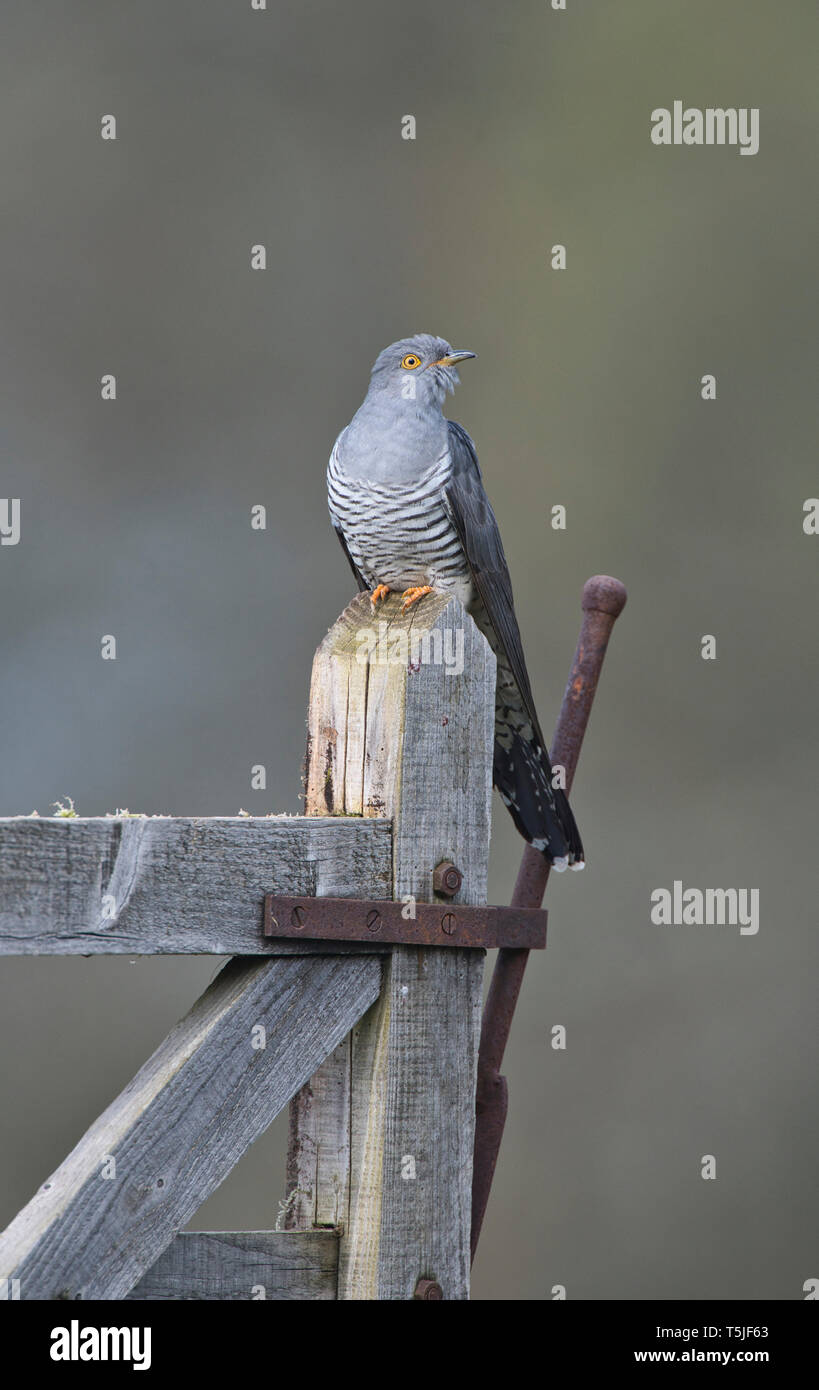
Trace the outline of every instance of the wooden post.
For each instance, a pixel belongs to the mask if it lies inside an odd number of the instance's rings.
[[[476,1059],[480,1022],[483,951],[394,947],[386,959],[381,998],[292,1103],[288,1178],[291,1227],[341,1225],[339,1297],[351,1299],[411,1299],[419,1277],[437,1281],[448,1299],[468,1298],[470,1202]],[[495,659],[488,645],[456,598],[433,594],[404,616],[395,595],[374,614],[366,593],[353,601],[318,648],[314,664],[309,710],[305,808],[308,814],[385,817],[393,820],[392,897],[398,900],[433,902],[432,872],[441,860],[452,860],[463,873],[463,887],[452,901],[479,904],[486,901],[494,725]]]

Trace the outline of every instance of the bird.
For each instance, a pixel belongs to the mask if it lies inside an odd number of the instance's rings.
[[[446,397],[460,382],[457,365],[476,356],[473,351],[456,350],[444,339],[424,332],[394,342],[376,356],[365,399],[333,445],[327,469],[329,515],[361,592],[368,589],[374,610],[392,592],[401,592],[404,613],[435,591],[457,595],[491,646],[497,659],[493,769],[493,781],[519,832],[558,871],[584,867],[583,844],[565,791],[554,774],[537,715],[514,606],[512,586],[498,525],[486,492],[474,443],[465,429],[442,413]]]

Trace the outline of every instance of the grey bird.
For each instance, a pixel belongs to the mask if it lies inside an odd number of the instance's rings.
[[[564,790],[553,784],[552,767],[535,708],[514,607],[511,582],[496,520],[485,491],[474,445],[466,430],[443,415],[445,397],[459,382],[457,364],[477,354],[455,349],[435,335],[420,334],[394,342],[377,356],[365,400],[333,446],[327,474],[330,517],[361,590],[370,590],[374,606],[391,591],[402,591],[404,611],[434,590],[456,594],[491,645],[498,659],[493,780],[520,833],[558,869],[583,867],[583,845]]]

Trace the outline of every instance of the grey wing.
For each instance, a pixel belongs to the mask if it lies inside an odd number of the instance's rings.
[[[357,582],[359,590],[366,590],[368,587],[353,559],[347,544],[343,531],[339,525],[333,522],[334,529],[337,535]]]
[[[472,575],[474,583],[499,642],[504,650],[536,735],[545,747],[536,712],[514,607],[512,585],[496,519],[485,491],[473,442],[467,432],[455,422],[448,421],[449,440],[452,469],[450,480],[443,491],[443,504],[460,538]]]

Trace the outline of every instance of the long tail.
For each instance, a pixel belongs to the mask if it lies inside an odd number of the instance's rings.
[[[497,728],[494,757],[494,782],[521,835],[546,857],[559,872],[568,866],[577,869],[583,868],[584,856],[581,838],[565,792],[562,788],[552,786],[552,769],[547,749],[538,742],[525,737],[524,731],[507,725]]]
[[[584,864],[583,844],[565,790],[552,785],[553,774],[548,750],[538,730],[530,696],[525,701],[513,672],[505,649],[490,619],[483,601],[478,597],[470,604],[469,612],[494,649],[497,660],[497,677],[495,701],[495,738],[493,780],[521,835],[559,871],[569,867],[580,869]]]

